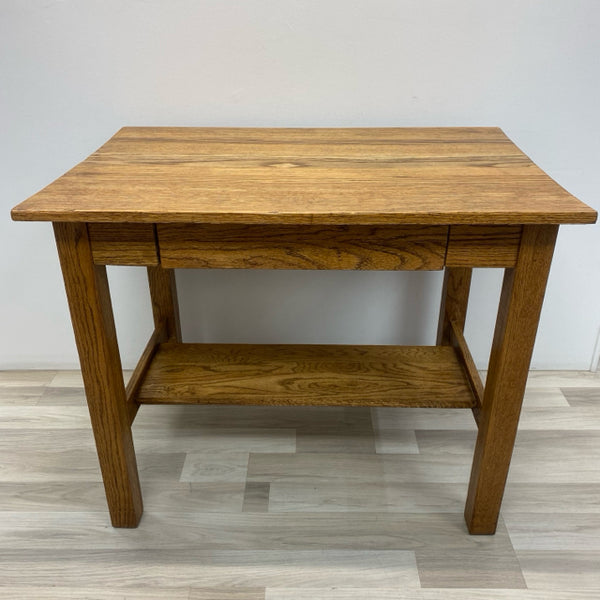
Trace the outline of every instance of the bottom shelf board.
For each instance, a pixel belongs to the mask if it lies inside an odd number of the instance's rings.
[[[141,403],[164,404],[316,405],[473,408],[475,401],[465,373],[453,348],[445,346],[380,346],[208,344],[166,343],[159,345],[140,387],[136,400]]]

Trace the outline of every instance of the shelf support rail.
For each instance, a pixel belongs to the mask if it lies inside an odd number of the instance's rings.
[[[164,319],[154,330],[150,337],[126,387],[126,393],[127,405],[129,413],[129,425],[133,423],[140,405],[137,400],[137,396],[142,383],[151,363],[159,344],[166,342],[168,337],[167,325]]]
[[[449,324],[450,342],[457,352],[462,365],[465,370],[470,387],[471,387],[476,404],[472,409],[474,418],[479,428],[480,417],[484,394],[484,385],[479,374],[463,333],[462,329],[450,315],[446,313]]]

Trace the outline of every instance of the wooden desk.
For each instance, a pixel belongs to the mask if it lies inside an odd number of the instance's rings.
[[[130,426],[141,403],[190,403],[454,407],[472,409],[479,428],[465,512],[471,534],[494,534],[510,460],[537,326],[559,223],[595,223],[596,212],[576,199],[540,170],[498,128],[324,129],[123,128],[88,159],[12,210],[13,219],[53,221],[112,524],[116,527],[136,527],[142,514],[142,501]],[[183,344],[181,339],[173,268],[204,268],[445,270],[436,347]],[[128,385],[124,385],[105,268],[105,264],[147,266],[155,329]],[[503,267],[505,273],[486,386],[482,385],[463,335],[472,267]]]

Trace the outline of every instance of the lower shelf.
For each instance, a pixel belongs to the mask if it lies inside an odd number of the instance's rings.
[[[167,343],[158,346],[135,399],[140,403],[167,404],[327,405],[471,408],[476,404],[465,373],[453,348],[434,346],[364,346],[316,345],[191,344]]]

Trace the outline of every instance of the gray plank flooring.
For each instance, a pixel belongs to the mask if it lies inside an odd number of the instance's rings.
[[[530,377],[498,531],[495,536],[468,536],[462,517],[476,429],[468,410],[308,407],[142,406],[133,427],[146,511],[137,530],[116,530],[110,525],[79,372],[5,371],[0,373],[0,597],[52,599],[320,600],[513,600],[600,599],[600,375],[587,372],[534,372]]]

